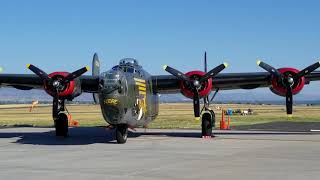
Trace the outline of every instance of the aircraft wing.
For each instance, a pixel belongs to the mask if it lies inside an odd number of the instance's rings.
[[[267,87],[271,86],[271,82],[272,78],[271,74],[267,72],[254,72],[250,73],[221,73],[216,75],[212,80],[212,90],[219,88],[219,90],[245,89],[253,89],[258,88]],[[152,76],[153,88],[156,92],[163,94],[167,94],[176,93],[180,92],[180,85],[181,81],[176,77],[172,75],[160,75],[156,76]],[[305,76],[305,84],[309,84],[312,81],[316,81],[320,80],[320,71],[315,71]]]
[[[0,74],[0,87],[11,87],[22,90],[39,89],[43,89],[44,85],[43,81],[39,76],[31,74]],[[81,90],[84,92],[88,92],[93,93],[98,92],[99,77],[97,76],[91,76],[83,75],[79,77],[79,79],[81,83]]]

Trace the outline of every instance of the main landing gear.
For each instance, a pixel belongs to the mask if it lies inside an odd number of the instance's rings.
[[[212,136],[212,131],[215,125],[215,114],[213,110],[208,110],[204,111],[204,112],[201,117],[202,121],[202,138],[211,138]]]
[[[122,144],[126,143],[128,135],[128,125],[126,124],[119,124],[118,126],[117,124],[116,131],[116,139],[118,144]]]
[[[53,112],[52,116],[53,116],[54,123],[56,134],[56,136],[63,137],[68,137],[68,117],[66,113],[65,112],[65,100],[63,99],[54,98],[53,103]]]

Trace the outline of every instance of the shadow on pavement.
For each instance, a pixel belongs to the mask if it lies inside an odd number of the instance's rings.
[[[19,128],[15,128],[18,132],[1,132],[0,128],[0,138],[19,138],[15,143],[23,144],[42,145],[76,145],[101,144],[115,144],[116,142],[114,138],[114,130],[107,130],[101,127],[78,127],[76,128],[70,128],[69,131],[70,137],[66,138],[58,137],[55,136],[55,130],[50,130],[46,132],[36,132],[38,128],[34,128],[35,132],[24,132],[23,127],[19,133]],[[180,132],[170,132],[162,130],[151,130],[148,132],[129,132],[129,142],[131,138],[136,138],[142,136],[148,137],[149,136],[165,136],[170,137],[193,138],[200,138],[201,136],[200,130],[195,131],[193,130],[187,131],[189,130],[184,130]],[[309,132],[303,133],[300,132],[296,133],[288,132],[270,132],[262,131],[264,132],[255,131],[249,132],[251,131],[220,131],[218,132],[214,132],[214,136],[241,135],[250,135],[254,136],[263,135],[282,135],[305,134],[310,134]],[[171,131],[177,131],[176,129]],[[149,140],[152,141],[152,139]]]
[[[25,144],[42,145],[83,145],[101,143],[115,143],[113,135],[113,131],[107,131],[103,128],[93,127],[80,127],[78,128],[70,128],[69,131],[70,136],[66,138],[60,137],[56,137],[53,129],[49,131],[45,132],[36,132],[37,128],[34,128],[35,132],[1,132],[0,128],[0,138],[19,138],[15,143]],[[21,128],[14,128],[18,130]]]

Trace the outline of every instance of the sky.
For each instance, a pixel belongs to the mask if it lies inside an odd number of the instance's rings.
[[[143,67],[151,74],[168,74],[162,70],[162,65],[167,64],[184,72],[203,69],[203,53],[207,50],[209,67],[213,67],[225,61],[231,66],[223,72],[247,72],[264,71],[256,65],[256,59],[259,58],[276,67],[293,67],[301,69],[319,60],[320,56],[320,1],[284,0],[266,0],[262,1],[250,0],[235,1],[227,0],[222,1],[212,0],[130,0],[92,0],[88,1],[74,0],[63,1],[59,0],[52,1],[32,0],[27,1],[11,0],[1,0],[0,5],[0,65],[4,69],[3,73],[31,73],[26,68],[26,64],[31,63],[38,66],[47,72],[58,71],[72,71],[87,65],[91,65],[93,53],[97,52],[105,70],[118,63],[121,58],[130,57],[136,58]],[[315,88],[308,88],[306,92],[314,92]],[[314,83],[313,87],[320,87],[320,83]]]

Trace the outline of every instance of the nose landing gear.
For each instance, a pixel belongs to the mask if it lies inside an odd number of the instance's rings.
[[[116,139],[118,144],[122,144],[126,143],[128,135],[128,125],[126,124],[119,124],[118,126],[117,124],[116,131]]]

